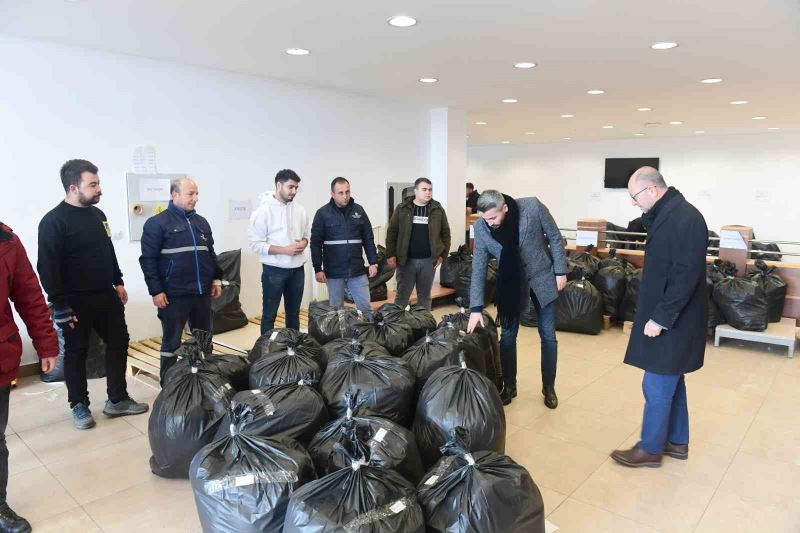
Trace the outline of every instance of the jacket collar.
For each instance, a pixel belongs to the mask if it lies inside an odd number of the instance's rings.
[[[673,187],[670,187],[667,194],[659,201],[660,205],[656,204],[653,208],[657,208],[655,219],[651,226],[646,229],[648,234],[654,233],[669,217],[669,214],[680,204],[685,200],[683,196],[678,190]]]
[[[345,206],[345,211],[348,211],[352,209],[355,204],[354,198],[351,197],[346,207]],[[336,204],[332,197],[329,202],[330,207],[334,209],[339,210],[339,208]]]
[[[409,197],[400,204],[400,208],[413,208],[410,206],[417,204],[413,204],[414,197]],[[431,199],[427,205],[432,209],[441,207],[439,203],[435,199]]]
[[[11,240],[13,236],[11,228],[7,226],[0,222],[0,242],[8,241]]]
[[[196,210],[192,210],[188,212],[179,207],[174,204],[171,199],[167,208],[174,213],[184,217],[188,218],[196,214]]]

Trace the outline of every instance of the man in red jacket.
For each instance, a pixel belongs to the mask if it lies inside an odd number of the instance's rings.
[[[22,352],[22,345],[17,326],[14,322],[10,301],[14,301],[14,306],[25,324],[41,362],[42,371],[49,373],[55,366],[59,349],[57,337],[39,283],[20,240],[8,227],[0,223],[0,497],[0,532],[19,533],[31,531],[30,524],[11,510],[6,501],[6,491],[8,479],[8,451],[5,435],[9,411],[10,383],[17,378]]]

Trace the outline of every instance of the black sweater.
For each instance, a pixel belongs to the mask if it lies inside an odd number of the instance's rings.
[[[75,294],[108,290],[114,286],[123,284],[122,274],[119,268],[105,214],[99,209],[93,206],[82,208],[62,202],[42,218],[38,230],[38,257],[37,268],[42,285],[48,296],[48,300],[57,307],[67,305],[67,297]]]

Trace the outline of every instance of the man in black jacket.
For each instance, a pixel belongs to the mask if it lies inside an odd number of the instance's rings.
[[[703,215],[673,187],[668,188],[661,174],[655,168],[643,167],[636,171],[629,181],[628,191],[633,203],[645,213],[642,218],[647,230],[643,273],[635,318],[624,363],[644,369],[643,388],[645,403],[641,440],[631,450],[615,450],[610,456],[619,463],[631,467],[660,467],[663,454],[678,459],[688,459],[689,421],[684,374],[695,371],[703,366],[706,341],[707,301],[705,276],[708,232]]]
[[[128,298],[111,239],[112,233],[104,213],[93,205],[99,202],[102,192],[96,166],[86,160],[70,160],[62,166],[60,174],[66,196],[65,200],[44,216],[39,225],[37,267],[42,285],[54,307],[54,323],[62,329],[65,343],[64,372],[74,424],[77,429],[89,429],[95,425],[89,406],[86,371],[86,360],[90,333],[93,328],[106,344],[107,401],[102,412],[109,417],[140,414],[148,411],[148,405],[136,402],[127,394],[126,371],[127,351],[129,339],[123,308]]]
[[[477,213],[477,202],[480,194],[475,188],[473,183],[469,182],[466,185],[466,207],[469,211],[468,214],[473,214]]]
[[[312,224],[310,245],[316,282],[327,283],[331,307],[339,307],[343,305],[345,288],[349,288],[357,308],[367,315],[371,316],[369,285],[363,261],[362,248],[366,253],[369,264],[368,272],[370,279],[377,274],[377,253],[370,221],[364,209],[351,198],[349,181],[342,177],[336,177],[331,184],[331,199],[329,203],[317,210]]]
[[[182,332],[188,320],[191,329],[212,330],[211,300],[219,298],[222,291],[222,271],[217,262],[210,224],[194,210],[199,197],[197,184],[189,178],[179,178],[171,183],[171,200],[167,209],[145,221],[141,242],[142,255],[139,260],[147,286],[162,325],[162,341],[160,355],[160,378],[163,385],[166,372],[176,361],[175,351],[180,345]]]

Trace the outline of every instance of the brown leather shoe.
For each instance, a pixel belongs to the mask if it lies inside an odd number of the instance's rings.
[[[667,442],[664,448],[663,454],[676,459],[683,460],[688,460],[688,444],[680,445]]]
[[[612,459],[625,466],[632,467],[643,467],[660,468],[662,461],[662,455],[656,455],[648,453],[637,446],[635,446],[629,450],[615,450],[611,455]]]

